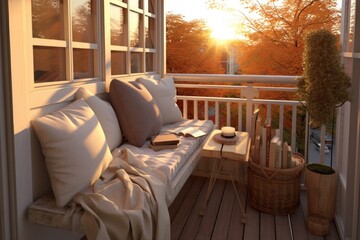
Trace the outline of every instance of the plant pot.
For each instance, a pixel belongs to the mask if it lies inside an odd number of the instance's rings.
[[[334,218],[335,212],[336,190],[336,172],[331,168],[327,166],[319,164],[310,164],[306,166],[305,178],[307,190],[308,214],[307,224],[309,231],[315,234],[320,235],[327,235],[329,228],[329,224]]]

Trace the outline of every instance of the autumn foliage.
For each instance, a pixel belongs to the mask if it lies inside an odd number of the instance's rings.
[[[274,75],[294,75],[298,76],[303,74],[303,62],[302,57],[304,49],[304,38],[306,34],[316,29],[327,29],[339,36],[340,28],[340,11],[336,5],[336,1],[330,0],[266,0],[262,1],[244,0],[238,0],[240,7],[229,6],[225,0],[208,0],[209,6],[227,11],[231,14],[238,13],[239,17],[238,30],[243,32],[244,39],[231,41],[232,51],[236,52],[240,68],[237,74]],[[167,73],[224,73],[225,69],[220,68],[219,62],[224,60],[223,55],[227,53],[229,46],[222,46],[222,50],[215,40],[210,38],[209,30],[203,21],[197,20],[187,22],[179,15],[169,14],[167,20]],[[217,90],[207,91],[192,89],[178,90],[179,95],[199,95],[233,97],[239,97],[237,92],[233,92]],[[288,92],[279,92],[263,91],[259,97],[265,99],[280,99],[284,100],[295,99],[295,94]],[[291,119],[291,108],[285,107],[284,112],[284,119]],[[302,123],[305,119],[304,113],[300,109],[297,123]],[[279,108],[272,108],[273,119],[278,118]],[[291,129],[291,121],[285,120],[284,129]],[[303,135],[303,132],[297,134]],[[301,127],[297,129],[305,129]]]
[[[167,63],[167,72],[170,73],[225,73],[225,71],[221,64],[222,58],[225,55],[222,47],[216,44],[215,40],[210,38],[210,31],[203,20],[185,21],[181,15],[172,14],[168,14],[166,20],[166,27]]]

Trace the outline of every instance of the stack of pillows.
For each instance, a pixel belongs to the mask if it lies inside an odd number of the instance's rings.
[[[78,192],[86,189],[94,183],[108,166],[112,160],[111,151],[122,144],[124,136],[130,144],[141,147],[149,137],[158,133],[163,125],[172,123],[182,120],[182,114],[176,103],[176,89],[172,78],[164,78],[160,80],[148,78],[141,78],[136,81],[127,81],[113,80],[110,85],[110,97],[112,106],[83,88],[79,88],[75,95],[75,101],[63,108],[57,111],[39,118],[32,121],[32,125],[39,140],[45,157],[45,162],[49,175],[56,202],[59,207],[65,206]]]

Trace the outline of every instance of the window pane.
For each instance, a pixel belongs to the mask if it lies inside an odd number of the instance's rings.
[[[96,30],[95,26],[96,20],[96,0],[72,0],[72,21],[73,41],[84,42],[94,43],[95,41]]]
[[[349,28],[349,38],[348,51],[352,51],[353,49],[353,44],[354,32],[355,14],[355,0],[352,0],[350,4],[350,11]]]
[[[64,18],[63,11],[64,13],[63,4],[63,0],[32,0],[32,29],[34,38],[42,38],[51,39],[64,40]]]
[[[154,48],[154,43],[155,27],[154,22],[155,22],[153,18],[145,17],[145,39],[146,37],[145,44],[146,44],[145,47],[148,48]]]
[[[154,55],[156,54],[150,53],[146,53],[146,72],[153,72],[155,70],[154,67]]]
[[[73,53],[74,71],[74,78],[77,79],[86,78],[90,78],[94,77],[94,50],[88,49],[73,49]]]
[[[151,13],[155,13],[154,8],[155,10],[154,5],[154,0],[150,0],[146,1],[148,2],[147,8],[148,7],[147,11]]]
[[[34,77],[35,83],[48,82],[62,81],[66,79],[65,60],[65,48],[45,47],[34,47],[33,49],[34,73]]]
[[[114,45],[118,45],[125,46],[127,45],[126,38],[126,30],[125,32],[126,26],[126,13],[125,9],[122,8],[111,4],[110,11],[110,18],[111,38],[111,44]]]
[[[143,0],[131,0],[130,3],[132,8],[136,8],[143,9],[143,3],[142,5]]]
[[[111,75],[115,75],[126,74],[126,52],[122,52],[112,51],[111,54]]]
[[[138,73],[142,72],[142,53],[139,53],[135,52],[137,53],[131,53],[131,73]]]
[[[141,39],[140,31],[141,27],[141,18],[140,14],[134,12],[130,12],[130,46],[133,47],[141,47],[141,43],[140,45]]]

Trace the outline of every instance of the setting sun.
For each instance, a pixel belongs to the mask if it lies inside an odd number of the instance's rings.
[[[218,11],[214,12],[214,13],[208,16],[212,16],[207,18],[207,23],[211,30],[211,36],[216,39],[221,40],[228,40],[239,39],[239,34],[237,34],[236,27],[234,23],[234,21],[229,14],[227,14],[223,12]]]

